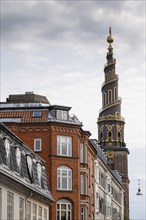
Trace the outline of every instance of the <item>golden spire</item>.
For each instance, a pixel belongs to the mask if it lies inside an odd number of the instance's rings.
[[[110,44],[112,44],[114,40],[111,34],[112,33],[111,28],[110,26],[109,29],[109,36],[107,37],[107,41],[109,44],[109,48],[112,48],[112,45]]]

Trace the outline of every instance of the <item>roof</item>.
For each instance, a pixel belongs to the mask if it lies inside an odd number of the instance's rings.
[[[53,202],[54,200],[49,190],[48,185],[45,167],[44,164],[46,163],[37,155],[26,145],[15,135],[4,125],[0,122],[0,176],[1,180],[8,179],[9,179],[9,182],[12,182],[20,186],[20,185],[27,190],[31,190],[36,196],[47,203]],[[19,147],[20,151],[20,166],[18,163],[16,152]],[[39,180],[38,173],[38,168],[37,170],[38,162],[41,167],[41,177]],[[32,162],[32,168],[30,172],[28,161],[28,157],[30,157]],[[8,152],[5,141],[7,139],[10,143],[10,147]]]

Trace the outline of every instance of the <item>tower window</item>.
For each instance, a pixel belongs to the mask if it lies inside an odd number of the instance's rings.
[[[109,105],[112,101],[112,90],[110,90],[112,89],[108,90],[108,103]]]
[[[121,137],[121,133],[119,131],[118,133],[118,139],[122,138]]]
[[[104,93],[103,96],[103,106],[106,106],[106,93]]]
[[[117,100],[117,87],[114,87],[114,100]]]
[[[108,140],[110,141],[112,138],[112,132],[110,131],[108,131]]]

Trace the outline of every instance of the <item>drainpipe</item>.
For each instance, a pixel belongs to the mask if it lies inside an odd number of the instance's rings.
[[[26,220],[26,205],[27,199],[31,198],[33,195],[33,191],[30,191],[30,193],[25,199],[25,213],[24,211],[25,215],[24,219]]]

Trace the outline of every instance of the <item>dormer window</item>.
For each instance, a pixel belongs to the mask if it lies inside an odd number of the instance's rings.
[[[19,147],[17,147],[16,150],[16,159],[19,170],[20,169],[21,157],[21,151]]]
[[[6,138],[4,142],[6,152],[7,158],[8,159],[9,158],[10,150],[10,142],[8,138]]]
[[[37,170],[39,183],[41,185],[42,171],[42,166],[38,161],[37,166]]]
[[[62,120],[67,120],[68,118],[68,111],[61,110],[57,110],[57,111],[56,115],[57,119]]]
[[[32,117],[41,117],[42,113],[41,111],[35,111],[32,113]]]
[[[29,155],[27,155],[27,163],[30,176],[32,176],[32,157]]]

